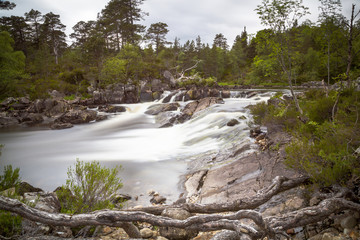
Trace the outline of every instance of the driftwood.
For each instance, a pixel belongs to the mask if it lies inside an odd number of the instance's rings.
[[[295,179],[289,179],[282,177],[277,176],[273,180],[272,184],[265,188],[258,191],[257,195],[250,198],[246,197],[235,201],[230,203],[218,204],[211,204],[207,205],[191,203],[183,203],[175,206],[186,210],[191,213],[216,213],[225,212],[254,209],[267,202],[274,196],[280,193],[285,191],[296,187],[307,182],[309,178],[303,177]],[[157,215],[160,215],[165,208],[168,208],[168,206],[159,205],[161,206],[156,206],[144,207],[125,210],[128,211],[141,211]]]
[[[0,209],[10,211],[30,220],[53,226],[66,226],[70,227],[85,226],[97,226],[104,225],[124,228],[130,237],[136,238],[140,237],[139,231],[131,222],[146,222],[158,227],[174,227],[184,229],[203,231],[209,231],[225,229],[234,231],[241,235],[244,234],[254,239],[256,239],[267,236],[271,239],[275,238],[278,234],[283,234],[288,229],[324,220],[332,214],[347,209],[360,211],[360,204],[344,199],[346,191],[340,191],[340,194],[333,194],[331,198],[325,199],[316,206],[305,208],[279,216],[273,216],[264,218],[260,213],[254,210],[239,210],[234,213],[222,214],[202,214],[193,216],[183,220],[178,220],[149,213],[142,211],[121,211],[103,210],[85,214],[70,215],[57,213],[50,213],[33,208],[17,200],[0,196]],[[222,212],[226,209],[235,209],[241,207],[248,206],[252,208],[256,205],[261,205],[263,201],[267,201],[275,194],[279,192],[283,189],[287,189],[293,186],[299,185],[300,180],[288,180],[284,178],[276,178],[273,184],[258,194],[255,198],[256,203],[252,205],[243,199],[245,203],[229,204],[228,206],[218,205],[202,205],[205,210],[201,212],[216,212],[216,206],[219,207],[218,212]],[[244,219],[252,220],[252,224],[245,224],[240,221]],[[200,205],[189,209],[201,211]]]

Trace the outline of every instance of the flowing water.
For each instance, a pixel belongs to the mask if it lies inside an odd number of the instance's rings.
[[[195,116],[187,122],[168,128],[159,128],[155,121],[155,117],[144,113],[148,107],[156,103],[125,104],[127,112],[111,115],[108,120],[80,125],[64,130],[25,129],[8,131],[4,130],[0,131],[0,144],[4,145],[0,159],[0,167],[10,164],[14,167],[20,167],[21,179],[49,192],[64,184],[67,176],[66,172],[69,166],[73,166],[76,160],[89,161],[96,160],[109,167],[121,164],[124,170],[120,173],[124,186],[121,192],[134,196],[139,196],[139,204],[148,205],[147,191],[155,190],[168,199],[168,204],[176,200],[180,192],[179,177],[187,172],[187,163],[194,156],[211,151],[217,151],[228,144],[234,144],[233,141],[251,141],[248,137],[248,122],[250,118],[245,106],[269,99],[271,93],[264,93],[251,98],[235,98],[225,99],[225,104],[214,105]],[[230,120],[244,115],[247,119],[239,120],[240,124],[232,128],[225,125]],[[187,103],[180,102],[182,106]]]

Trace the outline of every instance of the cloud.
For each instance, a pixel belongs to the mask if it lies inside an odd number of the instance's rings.
[[[208,43],[211,45],[216,34],[221,33],[226,37],[230,46],[231,46],[236,36],[242,33],[245,26],[249,34],[254,34],[265,27],[261,25],[259,18],[255,11],[256,6],[261,4],[262,0],[161,0],[146,0],[140,7],[143,11],[150,14],[140,23],[148,27],[153,23],[162,22],[167,23],[169,27],[169,32],[167,36],[169,41],[174,41],[175,37],[179,37],[182,44],[189,40],[195,40],[198,34],[204,43]],[[66,32],[68,36],[72,31],[72,27],[80,21],[96,20],[97,14],[105,7],[109,0],[13,0],[17,5],[16,9],[9,11],[1,11],[0,14],[4,16],[16,15],[21,16],[32,9],[38,10],[44,14],[51,12],[60,15],[61,20],[67,27]],[[316,23],[319,12],[318,7],[319,4],[317,0],[304,0],[304,5],[310,7],[311,14],[305,17]],[[360,0],[342,0],[345,17],[349,18],[352,3],[356,3]],[[358,4],[356,9],[360,9],[360,4]]]

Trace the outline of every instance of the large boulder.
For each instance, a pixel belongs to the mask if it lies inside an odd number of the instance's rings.
[[[18,187],[17,190],[17,194],[21,195],[22,197],[25,193],[38,192],[42,192],[43,190],[39,188],[34,187],[30,184],[26,182],[21,182]]]
[[[181,106],[177,103],[169,103],[167,104],[158,104],[150,106],[148,109],[145,113],[145,114],[154,115],[158,115],[159,113],[171,111],[175,111]]]
[[[171,227],[160,227],[160,235],[169,239],[176,240],[186,240],[190,239],[194,237],[198,234],[198,232],[194,230],[188,230]],[[183,220],[187,219],[187,218],[191,217],[191,214],[187,211],[183,209],[179,208],[168,208],[163,211],[161,215],[165,217],[169,217],[174,219]]]
[[[44,121],[43,115],[42,115],[38,113],[28,113],[30,114],[26,114],[21,120],[21,122],[22,122],[28,125],[33,125],[41,123]]]
[[[103,105],[98,107],[98,110],[102,112],[113,113],[122,112],[126,112],[126,108],[122,106],[107,105]]]
[[[56,119],[55,123],[66,123],[77,124],[88,123],[91,121],[92,121],[96,120],[97,114],[97,112],[93,110],[70,110]]]
[[[28,193],[24,193],[24,200],[29,203],[34,204],[34,208],[51,213],[57,213],[60,211],[61,207],[60,203],[57,197],[56,193],[50,192],[52,193],[38,192],[26,192]]]
[[[0,117],[0,128],[5,128],[18,126],[19,122],[20,121],[16,118],[10,117]]]

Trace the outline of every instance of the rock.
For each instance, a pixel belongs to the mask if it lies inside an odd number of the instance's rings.
[[[263,132],[261,131],[260,127],[256,127],[252,129],[250,129],[250,137],[255,138],[260,134]]]
[[[345,217],[345,218],[341,220],[340,224],[343,229],[354,229],[357,224],[357,219],[353,216],[349,216]]]
[[[1,105],[4,106],[8,106],[16,102],[16,99],[12,97],[10,97],[1,102]]]
[[[246,120],[247,119],[246,116],[243,115],[238,118],[238,119],[242,120]]]
[[[115,204],[121,203],[132,199],[133,198],[129,195],[125,194],[117,194],[117,195],[113,197],[112,202]]]
[[[161,236],[157,236],[156,240],[169,240],[166,238]]]
[[[151,90],[154,92],[158,92],[163,91],[162,87],[162,83],[161,80],[157,79],[155,79],[151,81]]]
[[[144,228],[140,230],[141,237],[147,239],[151,238],[151,236],[152,238],[154,234],[152,230],[148,228]]]
[[[41,114],[37,113],[29,113],[29,114],[22,118],[21,121],[22,122],[27,123],[25,124],[32,125],[42,123],[44,120],[43,116]]]
[[[260,133],[261,134],[257,135],[255,139],[257,140],[255,141],[259,141],[265,139],[266,135],[266,133],[262,133],[264,132]]]
[[[239,124],[239,121],[235,119],[231,119],[227,124],[227,126],[231,127],[236,125]]]
[[[143,102],[150,102],[154,100],[153,97],[152,91],[148,90],[144,91],[141,91],[140,94],[140,101]]]
[[[187,230],[170,227],[160,227],[160,235],[169,239],[176,240],[186,240],[191,238],[197,235],[197,231],[192,230],[188,231]],[[168,208],[163,211],[161,215],[167,217],[169,217],[175,219],[184,220],[192,216],[191,215],[188,211],[178,208]]]
[[[108,117],[107,115],[97,115],[96,118],[97,123],[98,122],[103,121],[109,118]]]
[[[162,101],[162,103],[169,103],[172,98],[179,92],[176,91],[174,92],[173,92],[166,96]]]
[[[56,236],[63,238],[72,238],[73,236],[72,231],[70,227],[61,226],[56,226],[52,231],[52,233],[55,237]]]
[[[240,235],[237,232],[228,230],[223,230],[225,231],[222,231],[214,235],[215,236],[210,239],[212,240],[238,240],[240,239]]]
[[[0,128],[4,128],[18,126],[19,122],[20,121],[16,118],[10,117],[0,117]]]
[[[251,98],[257,95],[259,93],[257,92],[248,92],[246,97],[249,98]]]
[[[34,208],[51,213],[57,213],[60,211],[61,207],[60,203],[57,197],[56,193],[52,192],[51,193],[39,192],[26,192],[28,193],[24,193],[24,200],[32,204],[35,204]]]
[[[126,108],[122,106],[106,105],[104,106],[100,106],[98,107],[98,111],[110,113],[125,112],[126,112]]]
[[[70,128],[74,127],[73,126],[73,124],[69,123],[54,123],[49,127],[53,130],[60,130]]]
[[[14,196],[16,194],[16,190],[15,187],[14,187],[7,189],[1,192],[0,191],[0,195],[8,197]]]
[[[150,201],[151,203],[157,205],[161,204],[165,204],[166,200],[166,198],[160,195],[156,194],[150,199]]]
[[[150,106],[148,109],[145,113],[145,114],[154,115],[158,115],[159,113],[171,111],[175,111],[181,106],[177,103],[169,103],[167,104],[158,104]]]
[[[66,123],[77,124],[88,123],[88,122],[96,120],[97,112],[92,110],[70,110],[58,118],[57,118],[55,122],[58,123]]]
[[[38,192],[43,192],[43,190],[39,188],[34,187],[28,183],[26,182],[21,182],[18,187],[17,191],[17,195],[18,194],[22,196],[25,194],[23,193]]]
[[[231,96],[231,95],[230,91],[226,90],[220,92],[220,97],[223,98],[230,98]]]

